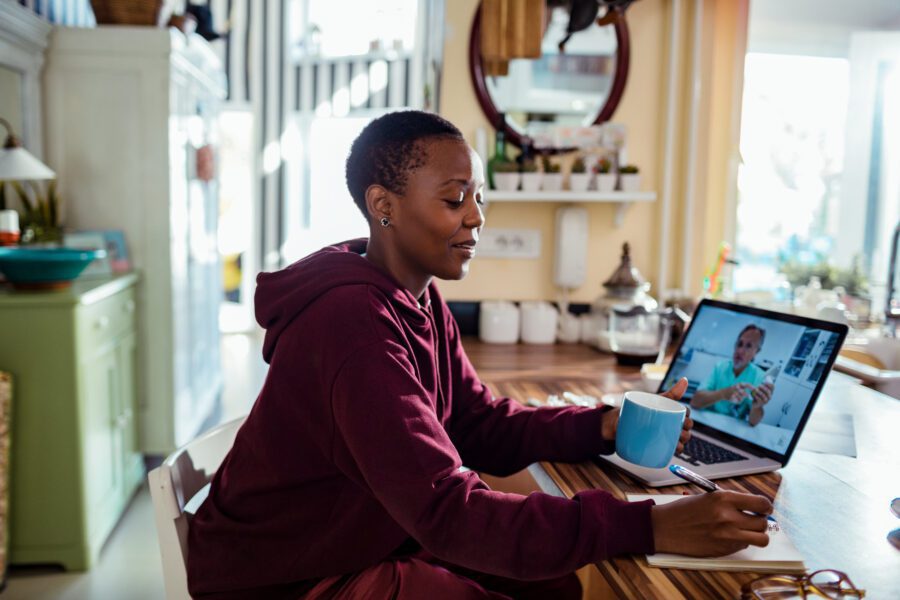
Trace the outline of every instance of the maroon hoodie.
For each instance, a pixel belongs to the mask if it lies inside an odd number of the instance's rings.
[[[649,502],[627,504],[602,491],[583,492],[570,499],[536,493],[526,496],[492,491],[474,471],[462,471],[461,466],[498,475],[511,474],[538,460],[579,461],[613,449],[600,438],[602,411],[577,407],[530,409],[508,398],[495,398],[478,378],[461,345],[458,327],[433,283],[425,294],[424,307],[392,278],[364,258],[365,239],[326,248],[278,272],[260,274],[256,296],[257,321],[267,329],[263,352],[270,367],[263,389],[190,526],[188,570],[190,594],[210,598],[295,597],[321,578],[363,570],[417,543],[436,557],[479,571],[520,579],[542,579],[561,575],[616,554],[654,552]]]

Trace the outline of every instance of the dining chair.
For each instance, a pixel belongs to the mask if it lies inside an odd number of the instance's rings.
[[[237,432],[246,417],[240,417],[211,429],[174,452],[158,467],[149,472],[148,477],[162,561],[166,596],[170,600],[186,600],[190,598],[188,591],[186,569],[188,551],[187,544],[189,522],[188,515],[194,513],[206,497],[210,481],[233,444]]]

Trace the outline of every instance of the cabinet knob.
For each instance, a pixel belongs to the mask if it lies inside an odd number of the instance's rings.
[[[106,316],[101,316],[96,320],[95,324],[95,328],[99,330],[105,330],[109,325],[109,318]]]

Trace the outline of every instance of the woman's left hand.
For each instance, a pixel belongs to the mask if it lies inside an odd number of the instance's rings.
[[[615,439],[620,409],[618,407],[606,412],[601,423],[601,434],[603,439],[609,441],[614,441]],[[691,430],[693,426],[693,421],[690,417],[690,407],[686,407],[687,411],[680,436],[679,442],[676,448],[676,453],[680,453],[691,436]],[[688,380],[682,377],[673,387],[660,395],[675,400],[680,400],[683,395],[686,391],[688,386]]]

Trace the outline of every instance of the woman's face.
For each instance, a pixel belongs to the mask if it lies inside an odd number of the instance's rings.
[[[754,359],[760,348],[761,342],[761,335],[758,330],[752,329],[742,333],[739,337],[735,345],[733,357],[733,364],[735,369],[742,369]]]
[[[405,193],[392,203],[391,236],[412,275],[454,280],[463,278],[468,272],[469,263],[475,254],[475,249],[484,220],[482,209],[484,187],[483,166],[477,154],[463,141],[436,138],[422,142],[420,146],[426,155],[426,163],[409,174]]]

